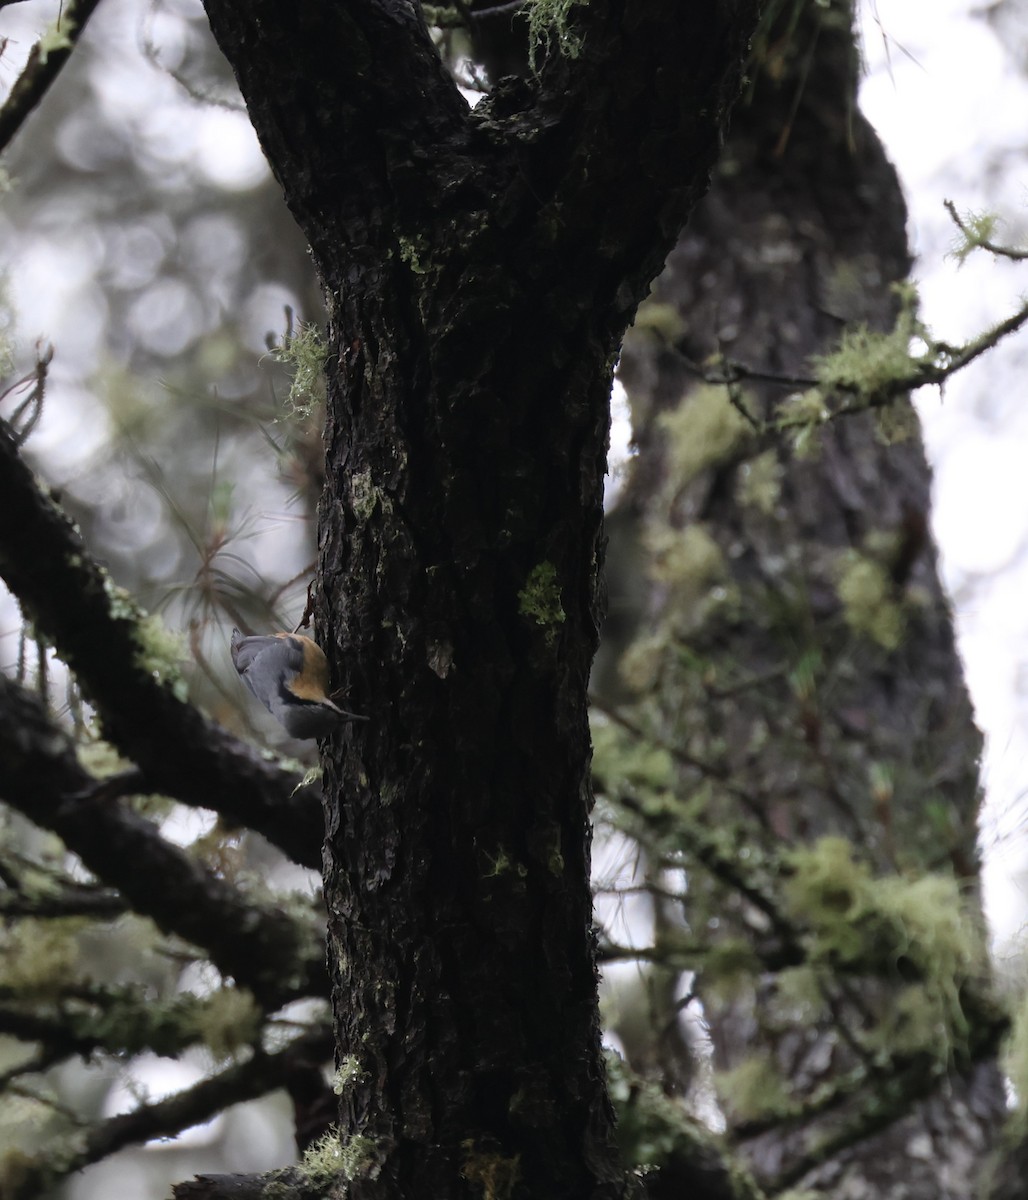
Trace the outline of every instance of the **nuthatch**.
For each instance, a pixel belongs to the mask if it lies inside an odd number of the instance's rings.
[[[328,697],[328,665],[324,652],[312,639],[295,633],[255,636],[244,636],[234,628],[231,640],[231,656],[236,669],[250,690],[295,739],[325,738],[342,722],[369,719],[343,710]]]

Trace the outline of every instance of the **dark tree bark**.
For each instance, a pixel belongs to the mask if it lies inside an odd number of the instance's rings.
[[[788,848],[829,834],[844,838],[872,872],[912,877],[937,872],[975,889],[978,733],[975,729],[928,527],[929,474],[912,410],[900,401],[908,438],[885,446],[885,421],[870,413],[834,421],[815,434],[808,455],[795,452],[785,437],[758,445],[725,391],[697,381],[712,362],[728,359],[763,375],[810,376],[812,356],[834,350],[844,326],[891,330],[901,306],[892,287],[908,270],[904,204],[893,168],[855,105],[857,66],[848,5],[809,6],[798,25],[774,29],[763,44],[764,68],[738,113],[713,185],[669,259],[646,318],[626,344],[620,372],[631,396],[639,455],[620,520],[629,542],[645,534],[657,555],[644,630],[661,628],[671,650],[635,657],[635,686],[658,685],[655,720],[666,738],[712,771],[683,770],[684,795],[707,789],[703,833],[743,848],[757,877]],[[955,1199],[975,1194],[987,1148],[996,1144],[1005,1103],[995,1062],[997,1027],[985,1017],[966,1042],[943,1051],[921,1044],[903,1054],[896,1012],[907,998],[900,954],[882,971],[842,971],[824,986],[827,1011],[785,999],[771,970],[730,1001],[716,979],[699,974],[717,1068],[773,1062],[791,1100],[736,1120],[738,1139],[760,1182],[772,1188],[795,1185],[819,1195]],[[686,917],[692,931],[716,921],[721,939],[782,935],[730,879],[711,882],[700,861],[691,875]],[[736,384],[736,397],[758,421],[773,419],[791,389],[757,377]],[[687,529],[702,532],[704,561],[687,579],[669,564]],[[818,1091],[838,1099],[801,1117],[781,1114],[811,1101]],[[883,1029],[892,1029],[893,1047],[877,1066],[871,1061]],[[785,967],[804,962],[803,952],[778,943]],[[864,1081],[845,1092],[844,1078]]]
[[[589,881],[589,747],[585,687],[597,638],[601,511],[611,367],[625,326],[708,178],[757,5],[641,1],[576,9],[582,57],[548,61],[538,82],[505,81],[472,113],[442,69],[416,9],[394,0],[283,5],[206,0],[212,27],[240,82],[253,122],[321,271],[329,309],[327,480],[320,513],[319,630],[352,706],[372,717],[366,729],[336,737],[326,753],[325,887],[343,1092],[341,1114],[352,1196],[466,1195],[611,1196],[624,1194],[600,1058]]]

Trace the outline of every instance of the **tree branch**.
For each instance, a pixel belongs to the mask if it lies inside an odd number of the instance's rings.
[[[63,38],[63,45],[46,49],[44,38],[37,42],[31,49],[28,60],[0,110],[0,154],[6,149],[29,115],[49,89],[68,60],[99,0],[69,0],[60,21],[59,31]],[[5,0],[1,7],[18,0]]]
[[[577,285],[598,287],[610,307],[608,317],[621,335],[651,279],[658,272],[688,215],[709,184],[709,172],[719,152],[730,108],[735,100],[759,8],[756,0],[710,3],[706,0],[625,0],[621,4],[575,5],[568,15],[568,37],[582,43],[578,58],[551,53],[543,66],[539,98],[530,111],[534,134],[529,152],[534,166],[531,188],[542,200],[535,226],[541,262],[551,242],[553,268],[562,275],[575,273]],[[551,130],[556,113],[560,131]]]
[[[98,1051],[113,1055],[130,1055],[149,1051],[165,1057],[177,1056],[188,1047],[202,1041],[207,1014],[220,1003],[218,991],[202,998],[188,992],[156,1005],[144,987],[137,985],[113,987],[86,983],[61,992],[54,1000],[43,1001],[35,995],[28,999],[20,998],[16,989],[2,989],[12,993],[0,1000],[0,1032],[24,1042],[40,1042],[48,1053],[48,1063],[76,1055],[87,1058]],[[30,1065],[16,1069],[20,1075],[41,1069]]]
[[[296,789],[297,775],[265,760],[253,749],[211,722],[173,692],[174,682],[162,680],[146,657],[145,639],[140,629],[141,615],[90,556],[79,533],[51,497],[45,494],[18,452],[16,440],[4,422],[0,421],[0,573],[39,629],[51,641],[99,711],[105,732],[114,745],[145,772],[149,788],[193,806],[205,806],[237,823],[256,830],[301,865],[319,869],[323,824],[316,788]]]
[[[187,1089],[150,1104],[142,1104],[131,1112],[107,1119],[78,1132],[63,1156],[50,1147],[43,1154],[20,1164],[20,1177],[8,1185],[4,1200],[31,1200],[52,1188],[60,1179],[125,1147],[159,1137],[168,1137],[209,1119],[230,1105],[254,1098],[279,1087],[294,1062],[310,1060],[313,1055],[323,1062],[332,1055],[331,1029],[325,1025],[304,1034],[273,1055],[259,1052],[244,1064],[235,1064]]]
[[[1004,257],[1013,261],[1022,261],[1028,258],[1028,250],[1021,249],[995,242],[980,229],[975,228],[976,221],[973,217],[966,219],[960,216],[954,203],[948,199],[943,202],[949,215],[965,239],[968,248],[981,248],[999,257]],[[960,249],[957,253],[962,260],[965,252]]]
[[[323,1180],[315,1181],[298,1169],[293,1168],[262,1175],[247,1175],[237,1174],[201,1175],[173,1186],[174,1200],[268,1200],[270,1183],[274,1186],[274,1196],[279,1200],[324,1200],[326,1193]],[[362,1196],[369,1195],[365,1184]]]
[[[336,196],[341,229],[351,248],[367,264],[396,247],[397,235],[413,229],[444,187],[451,156],[440,152],[466,139],[469,108],[442,64],[428,34],[419,6],[400,0],[353,0],[345,4],[314,2],[297,7],[270,0],[252,0],[243,7],[231,0],[204,0],[212,32],[235,71],[252,120],[275,175],[283,185],[289,205],[319,258],[325,252],[322,196],[327,188]],[[296,121],[298,112],[304,113],[304,136],[297,138]]]
[[[53,830],[98,878],[120,890],[138,912],[151,918],[162,929],[203,948],[220,971],[250,989],[266,1007],[275,1007],[300,995],[327,993],[323,953],[291,918],[254,899],[210,872],[184,852],[166,842],[152,824],[118,804],[78,799],[96,783],[79,765],[71,739],[53,725],[36,697],[0,674],[0,759],[4,764],[4,800],[37,824]]]

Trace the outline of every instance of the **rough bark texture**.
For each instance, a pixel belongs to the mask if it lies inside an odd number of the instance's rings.
[[[845,324],[890,330],[899,306],[891,287],[908,269],[902,195],[875,135],[854,107],[856,67],[848,10],[813,6],[798,26],[767,38],[764,66],[749,102],[739,110],[711,191],[696,211],[624,350],[621,372],[632,402],[639,456],[625,508],[632,539],[643,522],[657,565],[645,629],[662,629],[656,643],[635,652],[630,679],[639,690],[659,686],[656,723],[662,737],[711,769],[683,771],[682,791],[706,796],[696,844],[714,837],[754,879],[787,848],[829,834],[844,837],[874,873],[951,874],[973,890],[977,875],[975,828],[980,737],[974,726],[928,528],[929,476],[919,435],[888,447],[872,414],[834,421],[815,437],[810,455],[797,455],[785,437],[759,455],[723,389],[697,384],[698,367],[722,355],[763,373],[809,376],[811,355],[832,350]],[[838,1197],[965,1198],[975,1193],[987,1149],[995,1144],[1004,1104],[992,1030],[949,1049],[933,1067],[926,1046],[904,1048],[902,960],[895,960],[891,980],[861,969],[827,983],[822,1005],[784,998],[773,973],[733,1000],[708,986],[704,1002],[718,1068],[773,1061],[797,1103],[867,1072],[863,1085],[803,1119],[784,1119],[772,1100],[760,1119],[738,1120],[740,1141],[760,1181]],[[699,865],[691,877],[686,918],[692,931],[717,921],[719,937],[774,942],[781,931],[724,877],[710,885]],[[791,389],[748,379],[737,397],[759,418],[770,418]],[[871,1062],[883,1028],[895,1058]],[[704,540],[688,542],[692,559],[676,561],[687,529]],[[803,961],[795,946],[783,948],[785,964]],[[846,590],[867,583],[859,605]],[[612,588],[612,605],[631,599]]]
[[[440,66],[416,11],[398,0],[282,5],[206,0],[213,30],[236,72],[259,135],[315,255],[330,306],[327,480],[320,521],[320,629],[350,703],[373,718],[365,730],[340,736],[326,753],[326,893],[342,1088],[342,1124],[352,1195],[616,1196],[627,1186],[613,1150],[599,1039],[589,885],[589,748],[585,687],[598,633],[597,582],[610,372],[622,331],[700,192],[716,153],[754,5],[633,2],[581,8],[582,57],[550,62],[537,84],[506,81],[472,114]]]

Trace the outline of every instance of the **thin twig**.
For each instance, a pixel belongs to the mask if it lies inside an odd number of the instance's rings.
[[[947,199],[943,203],[952,220],[971,246],[984,249],[995,255],[1015,261],[1022,261],[1028,259],[1028,249],[1020,249],[995,243],[991,239],[980,236],[971,229],[959,214],[954,203]],[[964,255],[961,249],[960,258]]]

